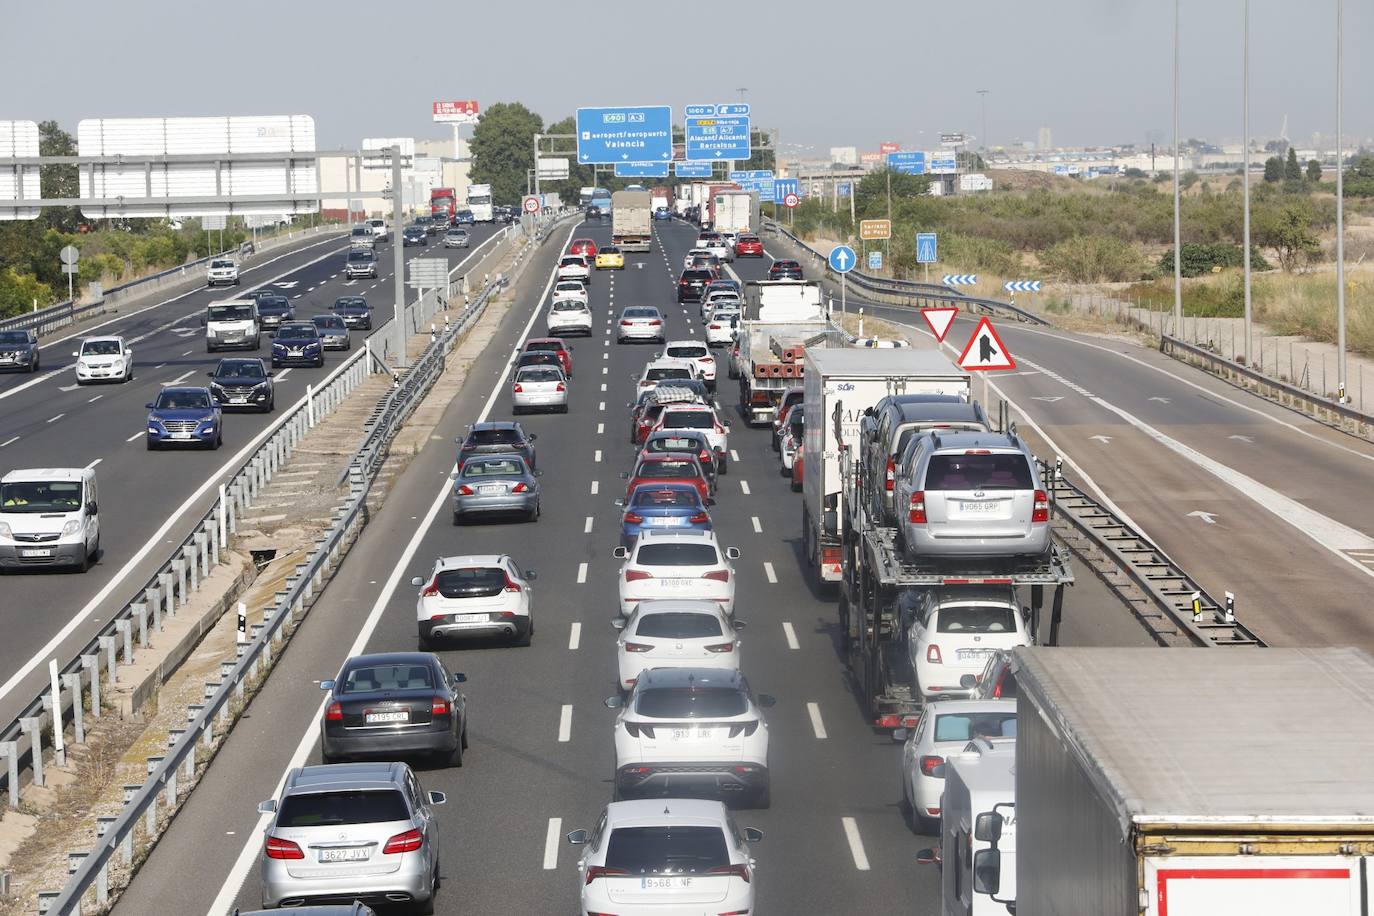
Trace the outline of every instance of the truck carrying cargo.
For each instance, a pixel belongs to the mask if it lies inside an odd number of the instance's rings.
[[[1297,916],[1361,916],[1374,911],[1374,883],[1368,880],[1374,849],[1374,728],[1374,658],[1357,648],[1251,650],[1023,648],[1015,651],[1013,665],[1019,693],[1016,762],[1016,913],[1021,916],[1082,913],[1097,916]],[[1002,895],[995,855],[976,874],[975,892]]]
[[[771,422],[783,392],[788,388],[799,386],[804,367],[802,353],[807,346],[844,346],[844,333],[829,322],[819,283],[815,281],[781,281],[754,281],[746,284],[744,306],[730,365],[730,377],[739,379],[741,409],[747,423],[754,425]]]
[[[652,220],[651,193],[646,190],[623,190],[612,193],[612,244],[618,246],[622,251],[635,252],[647,252],[651,250]]]
[[[727,189],[714,192],[710,202],[712,228],[716,231],[724,233],[747,233],[756,231],[761,224],[759,216],[759,200],[757,192]]]

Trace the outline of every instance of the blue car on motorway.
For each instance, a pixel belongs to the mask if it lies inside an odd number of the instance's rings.
[[[627,501],[618,500],[623,506],[621,540],[621,546],[630,547],[643,530],[712,530],[712,521],[698,489],[692,484],[665,483],[661,484],[643,484],[635,488]]]
[[[149,411],[146,429],[147,450],[155,450],[165,445],[183,445],[217,449],[222,445],[222,413],[219,404],[208,387],[177,386],[163,388],[155,401],[145,405]]]
[[[473,211],[466,209],[456,211],[453,221],[453,226],[475,226],[476,221]]]
[[[287,364],[319,367],[324,366],[323,341],[319,332],[313,322],[291,322],[280,325],[273,339],[271,361],[274,369]]]

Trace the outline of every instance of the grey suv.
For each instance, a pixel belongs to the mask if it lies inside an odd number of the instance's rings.
[[[366,904],[408,904],[421,913],[432,914],[439,880],[439,831],[433,809],[447,800],[442,792],[424,792],[410,767],[397,761],[300,767],[290,770],[279,798],[259,803],[258,811],[274,815],[265,832],[261,868],[263,907],[281,907],[359,902]]]
[[[40,360],[36,333],[32,329],[0,331],[0,369],[12,369],[31,373],[39,370]]]
[[[861,459],[865,465],[865,479],[875,483],[868,497],[869,512],[887,526],[894,525],[892,494],[895,487],[896,469],[902,462],[905,450],[913,445],[925,432],[933,430],[968,431],[989,431],[989,425],[981,405],[953,395],[914,394],[910,395],[888,395],[866,412],[860,423],[860,441],[864,450]]]
[[[1015,435],[981,432],[931,433],[920,437],[897,470],[893,497],[898,542],[909,561],[932,557],[1010,557],[1047,555],[1051,548],[1048,499],[1035,458],[1023,441]]]

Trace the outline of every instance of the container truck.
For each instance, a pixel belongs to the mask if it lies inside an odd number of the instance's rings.
[[[457,209],[457,200],[455,190],[449,187],[440,188],[436,187],[431,190],[430,207],[432,217],[438,217],[446,227],[451,224]]]
[[[495,219],[491,186],[487,184],[473,184],[468,186],[466,198],[466,209],[470,210],[475,222],[491,222]]]
[[[769,423],[774,417],[779,400],[786,389],[799,386],[804,366],[801,353],[811,339],[832,340],[832,345],[842,346],[842,333],[829,322],[818,281],[777,280],[746,283],[744,307],[730,360],[730,377],[739,379],[741,409],[747,424],[754,425]]]
[[[1087,913],[1096,916],[1364,916],[1374,911],[1374,728],[1374,658],[1358,648],[1267,648],[1257,649],[1021,648],[1012,661],[1017,687],[1015,912],[1020,916]],[[993,848],[974,855],[974,892],[1002,896],[1010,868]]]
[[[651,250],[652,220],[651,193],[646,190],[623,190],[612,193],[612,244],[627,252],[647,252]]]
[[[710,220],[713,229],[718,232],[745,233],[756,231],[760,224],[759,215],[759,201],[757,192],[738,190],[720,190],[711,195]]]

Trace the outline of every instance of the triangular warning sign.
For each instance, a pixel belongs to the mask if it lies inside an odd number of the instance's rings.
[[[958,313],[958,307],[934,307],[921,309],[921,313],[935,335],[937,341],[942,342]]]
[[[990,370],[1011,370],[1016,368],[1016,364],[987,317],[982,317],[958,361],[958,365],[967,371]]]

